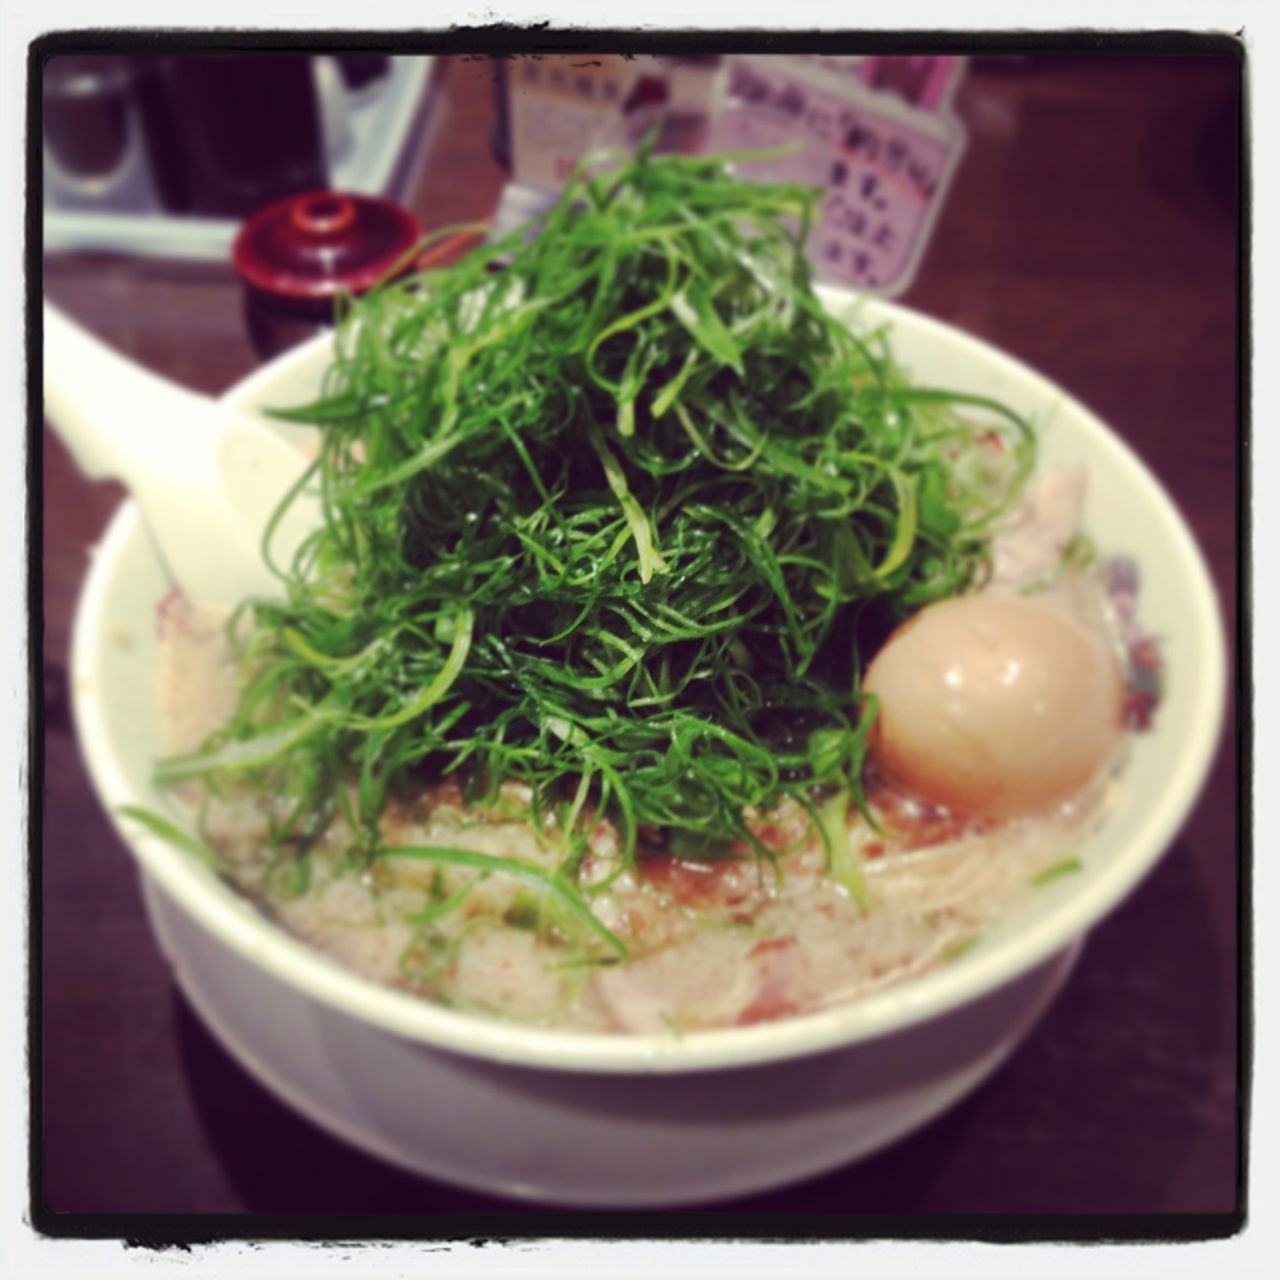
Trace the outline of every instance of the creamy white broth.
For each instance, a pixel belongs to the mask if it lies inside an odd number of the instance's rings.
[[[686,1032],[796,1015],[852,1000],[953,960],[1047,874],[1074,869],[1073,856],[1115,798],[1120,752],[1089,787],[1049,814],[1002,822],[966,820],[906,797],[868,776],[869,798],[883,831],[856,815],[847,833],[859,856],[868,902],[864,909],[828,874],[826,849],[803,808],[791,801],[753,820],[753,830],[776,855],[773,863],[741,847],[735,857],[709,862],[687,861],[642,845],[633,866],[618,873],[621,840],[602,819],[592,826],[579,880],[595,914],[628,948],[624,962],[590,943],[543,892],[508,875],[387,855],[368,865],[352,853],[352,834],[336,820],[308,855],[305,885],[280,874],[265,850],[270,801],[257,793],[207,798],[196,783],[178,789],[193,813],[203,808],[203,827],[229,880],[287,930],[376,982],[397,985],[457,1009],[549,1026],[608,1033]],[[384,847],[448,846],[555,870],[565,854],[552,818],[537,830],[530,819],[528,790],[508,784],[490,807],[467,806],[457,785],[446,780],[392,800],[379,823]],[[160,693],[172,753],[192,750],[227,720],[238,682],[220,621],[171,600],[163,611]],[[1038,510],[1061,522],[1062,484],[1034,489],[1007,528],[1022,541],[996,562],[1007,570],[990,589],[1018,592],[1061,556],[1061,530],[1047,538]],[[1108,641],[1114,639],[1101,578],[1092,573],[1069,573],[1038,589]],[[441,909],[428,923],[421,918],[434,904]]]

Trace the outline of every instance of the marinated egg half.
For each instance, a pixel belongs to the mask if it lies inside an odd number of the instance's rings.
[[[863,686],[879,698],[879,711],[872,738],[872,756],[887,779],[925,800],[966,816],[1005,819],[1046,811],[1083,788],[1112,756],[1122,735],[1123,681],[1117,660],[1104,639],[1052,603],[1024,597],[974,596],[949,600],[927,607],[893,634],[869,667]]]

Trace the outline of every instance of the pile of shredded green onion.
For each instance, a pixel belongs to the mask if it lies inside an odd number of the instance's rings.
[[[322,495],[325,521],[282,573],[284,599],[248,601],[231,624],[246,677],[234,719],[198,752],[162,762],[159,777],[256,788],[272,799],[274,850],[300,858],[340,815],[370,858],[383,852],[377,827],[390,799],[452,774],[480,804],[508,780],[530,785],[536,822],[553,812],[569,838],[558,877],[572,882],[589,828],[601,816],[615,822],[628,860],[641,836],[688,856],[718,856],[737,840],[766,853],[750,822],[789,795],[809,809],[820,832],[862,800],[861,773],[871,713],[859,691],[860,656],[911,610],[968,588],[983,571],[991,522],[1013,501],[1033,462],[1028,425],[997,403],[908,385],[880,333],[860,337],[816,298],[802,244],[820,192],[791,185],[757,185],[734,176],[725,159],[640,155],[607,171],[586,165],[536,225],[473,252],[458,265],[385,284],[345,315],[320,399],[280,415],[322,427],[323,450],[309,478]]]

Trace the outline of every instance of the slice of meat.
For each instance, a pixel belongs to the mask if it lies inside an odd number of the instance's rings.
[[[993,570],[989,586],[997,590],[1016,590],[1052,574],[1059,564],[1064,551],[1079,530],[1086,483],[1086,474],[1083,467],[1047,471],[1030,484],[1020,504],[995,532],[992,544]]]
[[[747,954],[757,981],[755,993],[750,1000],[739,1012],[735,1021],[740,1026],[752,1025],[799,1013],[795,995],[796,968],[799,957],[798,944],[794,938],[780,938],[760,941]]]

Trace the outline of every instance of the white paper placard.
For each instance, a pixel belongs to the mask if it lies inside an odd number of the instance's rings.
[[[808,241],[808,252],[821,279],[889,296],[907,289],[920,262],[966,140],[964,125],[950,110],[941,86],[936,89],[937,110],[911,106],[896,93],[870,87],[862,74],[840,74],[810,58],[754,55],[730,57],[715,117],[711,150],[755,149],[797,144],[788,156],[738,166],[741,175],[752,180],[796,182],[828,189]]]

